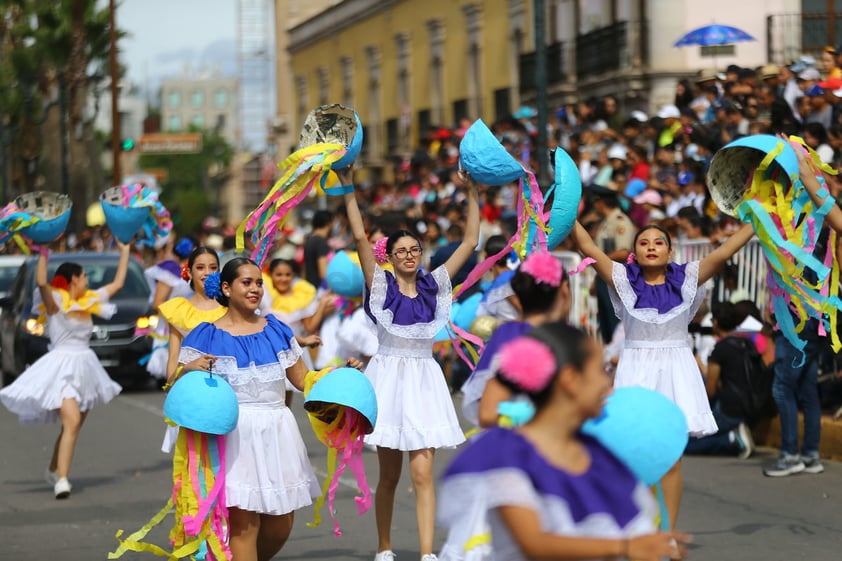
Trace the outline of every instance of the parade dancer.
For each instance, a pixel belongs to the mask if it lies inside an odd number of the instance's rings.
[[[478,189],[465,173],[460,173],[461,179],[469,183],[467,224],[465,237],[447,261],[432,272],[419,269],[423,244],[409,231],[400,231],[390,235],[386,244],[387,258],[394,268],[394,274],[384,271],[378,264],[366,234],[362,216],[353,190],[347,188],[351,184],[352,170],[347,169],[337,172],[348,192],[344,195],[348,217],[356,243],[367,289],[366,306],[377,327],[379,348],[365,370],[375,389],[378,406],[378,421],[374,432],[366,438],[366,442],[377,446],[380,471],[375,501],[378,542],[376,561],[393,561],[391,526],[396,488],[400,478],[404,450],[409,452],[410,471],[415,491],[421,561],[434,561],[433,547],[435,512],[435,497],[433,467],[435,448],[459,445],[464,439],[443,372],[432,355],[433,339],[449,319],[451,299],[451,277],[459,271],[477,246],[479,233]]]
[[[107,403],[120,393],[122,388],[109,377],[89,344],[93,327],[92,314],[109,319],[117,309],[109,300],[124,286],[130,254],[130,246],[117,241],[120,257],[113,281],[95,290],[88,290],[88,279],[82,267],[76,263],[64,262],[58,267],[52,281],[48,283],[46,250],[39,255],[36,270],[36,310],[42,313],[38,321],[46,321],[51,345],[50,350],[23,372],[13,384],[0,391],[0,401],[24,423],[53,422],[60,419],[61,427],[45,477],[52,486],[57,500],[69,497],[72,487],[68,478],[79,433],[88,413],[95,405]]]
[[[631,471],[598,440],[581,432],[585,420],[599,416],[611,389],[611,381],[604,371],[601,345],[585,333],[560,321],[543,325],[505,345],[500,352],[497,379],[515,393],[527,396],[537,409],[533,418],[517,429],[491,428],[476,439],[455,458],[442,477],[439,519],[449,530],[448,541],[441,553],[441,561],[464,561],[548,559],[559,560],[604,559],[654,561],[681,555],[688,537],[677,532],[656,533],[654,520],[659,509],[651,492]]]
[[[752,225],[746,224],[702,260],[679,265],[672,262],[672,248],[670,234],[660,226],[648,225],[639,230],[634,239],[634,252],[626,264],[613,261],[596,245],[582,225],[577,222],[572,233],[573,240],[584,255],[593,258],[596,272],[608,285],[615,312],[622,322],[625,332],[625,339],[615,376],[614,387],[640,386],[660,392],[674,401],[685,414],[690,435],[699,436],[714,434],[717,428],[708,400],[700,370],[691,350],[688,325],[704,299],[704,285],[753,235]],[[682,494],[680,460],[662,479],[665,503],[670,515],[670,527],[675,527]]]

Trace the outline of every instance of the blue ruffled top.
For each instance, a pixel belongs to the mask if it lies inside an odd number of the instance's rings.
[[[246,335],[233,335],[209,323],[202,323],[194,329],[185,337],[182,346],[192,348],[217,355],[222,355],[236,358],[237,368],[246,368],[252,364],[259,366],[278,363],[278,353],[289,350],[294,335],[290,327],[280,321],[272,315],[267,315],[267,323],[263,330],[257,333]]]
[[[640,267],[635,263],[626,264],[627,278],[637,297],[634,309],[657,309],[660,314],[665,313],[682,304],[682,289],[686,275],[686,264],[669,263],[666,268],[665,283],[652,285],[646,283]]]

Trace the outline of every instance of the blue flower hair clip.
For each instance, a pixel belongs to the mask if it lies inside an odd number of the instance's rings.
[[[195,244],[188,238],[182,238],[175,246],[173,250],[176,255],[182,258],[188,257],[195,247]]]
[[[221,293],[221,276],[218,271],[210,274],[204,279],[204,287],[206,296],[215,300]]]

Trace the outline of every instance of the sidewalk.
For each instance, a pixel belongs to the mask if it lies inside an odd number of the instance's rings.
[[[824,414],[822,417],[820,447],[820,454],[822,458],[837,460],[842,460],[842,419],[834,420],[831,414]],[[754,428],[753,435],[757,445],[780,448],[780,427],[779,418],[776,417],[767,423],[763,423]],[[799,414],[799,439],[802,434],[802,420]]]

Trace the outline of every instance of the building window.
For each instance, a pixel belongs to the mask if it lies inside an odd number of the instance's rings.
[[[173,131],[177,131],[181,130],[181,120],[179,115],[170,115],[168,122],[168,130]]]
[[[171,91],[168,96],[168,103],[171,108],[176,108],[180,106],[181,102],[181,97],[180,92],[176,91]]]
[[[461,99],[453,102],[453,112],[454,122],[458,125],[461,119],[469,118],[469,103],[467,99]]]
[[[198,90],[193,92],[191,98],[193,107],[200,107],[204,105],[205,99],[204,92]]]
[[[494,91],[494,102],[495,120],[501,120],[510,117],[512,112],[511,101],[511,90],[508,88],[503,88]]]
[[[306,78],[299,76],[295,78],[297,104],[298,124],[299,128],[303,126],[309,111],[308,93],[307,82]]]
[[[427,109],[419,110],[417,114],[418,122],[419,139],[418,140],[420,145],[420,140],[426,136],[431,132],[432,125],[431,110]]]
[[[351,57],[346,56],[341,58],[342,78],[342,83],[343,91],[342,98],[345,105],[350,106],[354,106],[353,89],[353,62]]]
[[[386,122],[387,146],[387,154],[390,155],[397,153],[400,146],[400,140],[399,119],[388,119]]]
[[[319,105],[324,105],[330,102],[328,70],[324,67],[319,67],[317,70],[319,90]]]
[[[440,19],[431,19],[426,22],[429,35],[430,67],[430,97],[432,117],[438,125],[445,123],[444,106],[444,87],[443,68],[444,46],[444,26]]]
[[[225,108],[228,104],[228,92],[225,90],[216,90],[214,97],[214,103],[217,108]]]
[[[197,127],[202,128],[204,127],[205,121],[204,116],[202,115],[194,115],[192,119],[191,120],[191,124]]]

